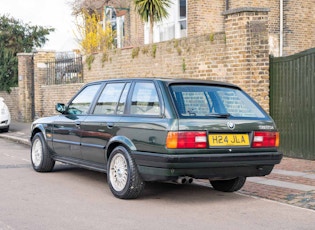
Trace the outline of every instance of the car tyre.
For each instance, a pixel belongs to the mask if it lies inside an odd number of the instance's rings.
[[[32,138],[31,155],[31,159],[32,165],[34,170],[38,172],[51,172],[55,164],[55,162],[51,157],[45,140],[42,133],[36,133],[34,137]]]
[[[246,177],[238,177],[233,179],[227,180],[221,180],[211,181],[210,179],[210,183],[213,187],[216,190],[224,192],[232,192],[240,190],[242,188],[246,181]]]
[[[1,130],[3,132],[8,132],[9,130],[9,126]]]
[[[110,156],[108,161],[108,165],[107,170],[108,168],[107,177],[108,183],[111,191],[115,197],[123,199],[134,199],[138,197],[144,189],[145,184],[140,175],[138,171],[137,166],[134,160],[130,155],[128,151],[122,146],[117,146],[112,152]]]

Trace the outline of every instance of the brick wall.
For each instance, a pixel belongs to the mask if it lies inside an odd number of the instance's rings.
[[[85,81],[91,81],[114,78],[147,77],[160,77],[189,78],[215,80],[231,82],[240,86],[251,95],[268,111],[269,109],[269,57],[268,34],[268,10],[262,10],[255,12],[243,10],[244,11],[232,11],[225,14],[225,21],[226,33],[207,34],[170,41],[144,46],[118,50],[108,53],[109,60],[105,62],[102,61],[102,54],[96,55],[90,71],[85,65],[84,74]]]
[[[270,10],[269,15],[269,38],[270,54],[274,56],[279,56],[280,54],[280,37],[279,39],[280,33],[280,26],[279,22],[280,18],[280,5],[279,0],[269,0],[268,5],[267,5]]]
[[[315,47],[315,7],[315,0],[283,0],[283,40],[282,55],[287,56]],[[269,34],[270,54],[278,57],[280,54],[280,0],[230,0],[229,3],[230,9],[233,9],[245,7],[254,7],[267,8],[270,10],[268,22],[269,24]]]
[[[234,13],[226,12],[226,40],[228,49],[226,58],[227,72],[232,73],[229,80],[230,81],[240,86],[260,103],[262,107],[269,111],[269,56],[268,52],[269,48],[268,41],[268,9],[262,9],[258,11],[246,11],[246,9],[241,9],[238,11],[229,11]]]
[[[229,0],[229,8],[232,9],[237,8],[252,7],[261,8],[268,7],[270,2],[270,1],[274,1],[272,0]],[[279,0],[278,1],[279,3]]]
[[[314,0],[297,0],[295,1],[283,0],[284,6],[284,31],[283,56],[290,55],[311,48],[315,47],[315,13],[315,4]],[[226,1],[216,0],[211,1],[205,0],[201,0],[191,1],[187,1],[188,7],[187,18],[188,30],[188,36],[195,36],[210,33],[221,32],[225,32],[224,19],[222,13],[226,7]],[[268,23],[269,25],[269,34],[270,54],[276,56],[280,56],[280,0],[228,0],[229,9],[250,8],[269,8],[269,14]],[[130,9],[131,33],[129,37],[131,41],[129,44],[136,45],[143,44],[144,31],[143,30],[143,24],[139,18],[133,10],[133,5]]]
[[[188,36],[193,36],[224,31],[224,17],[221,13],[225,10],[224,1],[211,1],[211,5],[208,0],[199,0],[197,1],[187,1],[187,6],[188,10],[187,14]]]
[[[43,95],[45,95],[45,90],[44,92],[41,86],[46,85],[47,81],[47,69],[46,65],[48,61],[54,60],[55,56],[55,53],[51,51],[38,51],[34,56],[34,92],[35,108],[35,112],[34,116],[37,117],[42,117],[44,114],[44,109],[47,103],[44,99]]]
[[[112,50],[107,52],[108,59],[104,60],[103,54],[96,54],[90,69],[84,64],[84,83],[98,80],[114,78],[151,77],[190,78],[224,81],[237,84],[257,100],[265,109],[269,112],[269,75],[268,70],[269,66],[268,25],[268,10],[258,9],[257,11],[243,9],[227,11],[222,15],[225,19],[224,24],[227,33],[211,33],[175,40],[148,45],[129,48]],[[46,67],[45,63],[54,56],[51,52],[40,51],[31,55],[19,55],[19,67],[27,64],[33,57],[34,75],[34,117],[41,117],[56,114],[54,107],[57,102],[67,103],[83,84],[76,84],[58,85],[50,86],[46,85]],[[24,99],[31,96],[30,90],[24,87],[29,87],[30,77],[23,77],[19,83],[19,104],[23,109],[19,108],[25,120],[29,119],[30,110],[31,106],[23,104],[30,102]],[[29,76],[32,68],[25,68],[25,75]]]
[[[296,0],[294,1],[284,0],[284,42],[283,55],[285,56],[294,54],[307,49],[315,47],[315,0],[310,0],[306,1],[304,0]]]
[[[0,91],[0,97],[4,98],[4,101],[7,106],[8,106],[11,116],[11,120],[19,120],[19,118],[21,115],[19,112],[18,97],[19,99],[19,88],[17,87],[13,88],[11,88],[11,93],[3,92],[5,91]]]
[[[18,106],[18,111],[17,111],[13,113],[18,114],[18,120],[23,121],[27,121],[31,120],[33,111],[32,108],[33,101],[34,97],[33,92],[33,77],[34,71],[33,54],[26,53],[25,53],[18,54],[18,97],[16,98],[16,102]]]
[[[125,39],[127,42],[127,46],[131,46],[144,44],[144,24],[136,12],[135,13],[134,7],[133,0],[131,3],[129,14],[128,14],[126,19],[128,24],[129,22],[130,24],[130,31],[127,31]]]
[[[55,109],[55,105],[58,103],[62,103],[67,104],[67,103],[83,85],[82,83],[76,83],[76,84],[54,85],[43,85],[40,87],[42,93],[41,97],[42,101],[41,108],[40,112],[42,117],[43,116],[54,115],[59,114]],[[38,116],[39,115],[39,111],[38,110],[37,115]]]

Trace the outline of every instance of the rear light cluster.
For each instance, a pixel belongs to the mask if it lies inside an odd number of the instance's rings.
[[[186,149],[203,148],[207,148],[207,131],[180,131],[178,132],[169,132],[167,136],[166,143],[166,147],[170,149]],[[252,147],[255,148],[279,147],[279,132],[261,131],[254,131],[253,136]]]
[[[207,133],[204,131],[183,131],[181,132],[169,132],[167,136],[166,144],[167,148],[172,149],[180,149],[201,148],[207,148]]]
[[[253,137],[252,147],[255,148],[274,147],[278,147],[279,145],[280,140],[279,136],[279,132],[258,131],[257,131],[255,131]]]

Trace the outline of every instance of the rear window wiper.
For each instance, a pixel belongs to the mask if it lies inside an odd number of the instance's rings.
[[[207,117],[224,118],[228,118],[232,115],[229,113],[225,113],[221,114],[217,113],[213,113],[209,114],[206,114]]]

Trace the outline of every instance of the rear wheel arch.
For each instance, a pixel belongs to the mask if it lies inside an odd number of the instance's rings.
[[[105,154],[106,154],[106,159],[108,160],[112,152],[116,147],[121,146],[125,147],[128,151],[135,151],[136,149],[135,145],[132,142],[129,138],[122,136],[114,136],[109,142],[107,146]]]

